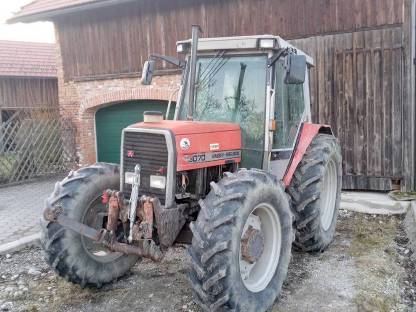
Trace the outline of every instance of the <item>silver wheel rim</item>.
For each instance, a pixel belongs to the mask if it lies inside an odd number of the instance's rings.
[[[324,231],[326,231],[331,227],[334,214],[337,195],[337,169],[335,161],[331,158],[327,164],[321,188],[320,205],[321,209],[320,214],[321,225]]]
[[[250,291],[256,293],[262,291],[267,288],[268,285],[274,276],[279,263],[282,240],[282,232],[280,219],[276,211],[270,204],[262,203],[254,209],[248,218],[243,229],[241,238],[242,240],[250,226],[261,232],[264,238],[264,247],[260,257],[255,263],[250,263],[243,259],[241,240],[240,241],[240,252],[239,256],[240,272],[241,278],[246,288]]]
[[[81,241],[84,249],[90,257],[100,262],[105,263],[112,262],[124,255],[118,252],[113,252],[101,244],[81,235]],[[107,216],[107,206],[101,203],[101,196],[99,196],[89,204],[88,208],[85,212],[82,218],[82,223],[94,228],[98,230],[102,229],[104,224],[101,222],[103,221],[96,217],[99,215],[103,215]]]

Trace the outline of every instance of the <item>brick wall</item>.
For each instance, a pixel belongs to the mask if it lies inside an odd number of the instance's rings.
[[[148,86],[142,86],[138,78],[131,78],[100,80],[78,82],[70,81],[64,81],[61,52],[58,44],[58,73],[59,103],[61,118],[70,119],[76,128],[76,150],[78,162],[81,167],[96,162],[96,145],[95,124],[94,119],[96,111],[105,106],[112,105],[116,105],[121,102],[131,100],[169,100],[172,93],[178,88],[180,80],[180,75],[172,75],[158,76],[154,77],[152,85]],[[58,33],[57,33],[57,39],[59,43]]]

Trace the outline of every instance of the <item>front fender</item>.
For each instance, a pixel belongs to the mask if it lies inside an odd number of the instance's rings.
[[[333,131],[329,125],[307,123],[303,123],[298,138],[297,142],[288,167],[284,176],[283,181],[284,184],[287,188],[290,184],[296,169],[298,165],[301,161],[307,149],[310,145],[314,138],[320,133],[330,134],[333,135]]]

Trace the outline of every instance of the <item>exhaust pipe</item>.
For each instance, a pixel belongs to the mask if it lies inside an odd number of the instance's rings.
[[[190,84],[188,110],[187,119],[189,120],[193,120],[193,111],[195,103],[195,89],[196,83],[195,78],[196,80],[197,58],[198,45],[199,35],[201,30],[200,26],[196,25],[192,25],[192,43],[191,47],[190,70],[190,74],[189,78],[190,80]]]

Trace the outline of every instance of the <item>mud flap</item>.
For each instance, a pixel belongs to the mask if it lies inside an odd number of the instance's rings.
[[[162,206],[157,198],[154,198],[153,202],[154,208],[155,217],[158,231],[160,244],[164,247],[169,247],[173,244],[184,225],[186,220],[183,213],[187,205],[179,205],[173,208],[166,208]]]

